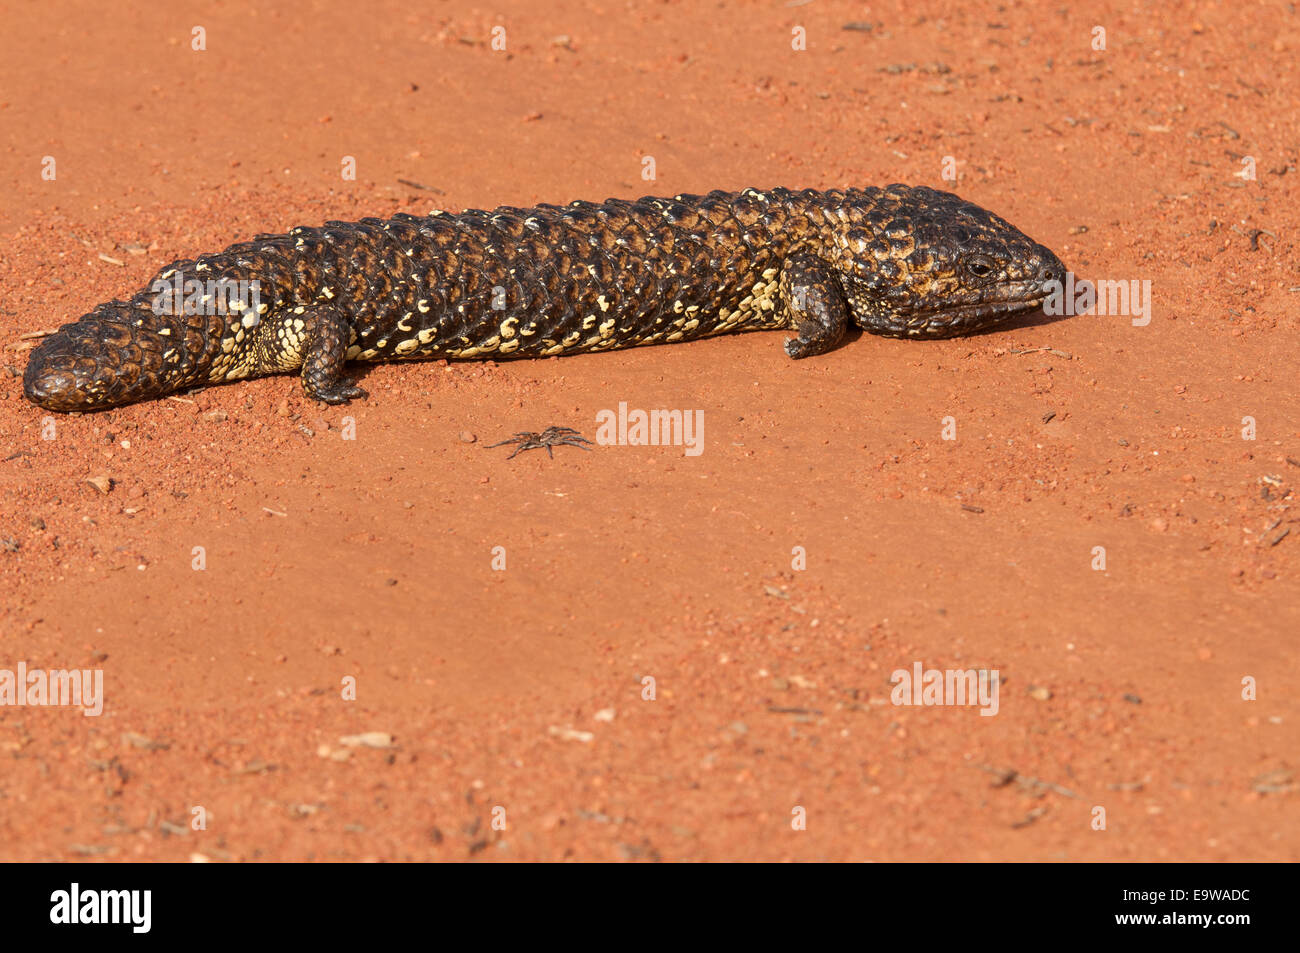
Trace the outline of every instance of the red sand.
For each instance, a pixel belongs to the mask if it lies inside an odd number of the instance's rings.
[[[0,708],[0,857],[7,859],[1037,859],[1300,859],[1296,820],[1300,409],[1295,382],[1299,283],[1296,71],[1300,18],[1285,6],[1099,4],[1077,13],[1025,3],[729,4],[502,3],[490,9],[317,2],[309,16],[236,2],[169,14],[58,0],[8,11],[0,38],[0,460],[0,667],[102,668],[107,699],[100,718],[61,708]],[[134,292],[161,264],[292,225],[394,213],[771,185],[828,188],[894,181],[948,188],[1006,216],[1088,278],[1150,279],[1155,318],[1143,328],[1122,317],[1033,318],[971,339],[923,343],[863,337],[825,356],[791,363],[774,333],[537,362],[381,365],[364,370],[368,402],[330,409],[305,400],[291,375],[56,422],[52,440],[20,390],[29,332],[71,321],[100,301]],[[569,424],[592,436],[597,412],[628,406],[704,410],[705,453],[632,446],[507,455],[483,447],[513,431]],[[1000,712],[891,706],[889,673],[914,664],[1000,670]],[[386,732],[393,747],[347,747],[341,737]],[[206,28],[206,52],[191,50],[192,24]]]

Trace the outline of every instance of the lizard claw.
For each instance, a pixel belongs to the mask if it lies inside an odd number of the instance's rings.
[[[307,390],[307,395],[312,398],[333,405],[347,404],[354,399],[364,399],[368,396],[368,392],[358,386],[353,385],[345,381],[329,386],[320,386]]]

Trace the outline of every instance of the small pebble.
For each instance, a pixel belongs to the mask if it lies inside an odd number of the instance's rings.
[[[106,495],[111,492],[113,485],[113,481],[107,476],[102,475],[93,477],[87,479],[86,482],[96,488],[102,494]]]
[[[339,743],[346,747],[391,748],[395,746],[393,736],[386,732],[371,731],[359,734],[340,737]]]

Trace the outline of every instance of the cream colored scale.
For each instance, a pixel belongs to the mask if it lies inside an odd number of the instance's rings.
[[[247,317],[229,324],[222,345],[222,352],[212,366],[210,381],[231,380],[247,377],[255,366],[266,366],[272,359],[277,370],[295,370],[302,366],[305,339],[304,308],[300,306],[282,320],[249,324]],[[451,359],[470,359],[494,354],[508,355],[520,347],[522,339],[538,334],[538,328],[511,315],[499,325],[497,334],[477,344],[462,337],[461,342],[430,350],[440,330],[436,327],[425,328],[399,341],[384,355],[385,359],[444,357]],[[722,308],[710,335],[726,333],[744,325],[752,326],[758,323],[774,328],[786,325],[786,316],[777,316],[779,296],[779,269],[769,268],[733,310]],[[581,330],[572,330],[561,340],[546,339],[540,356],[550,356],[578,350],[600,352],[624,342],[615,336],[617,317],[603,313],[584,316]],[[639,344],[674,342],[684,338],[700,327],[700,306],[674,301],[670,314],[656,319],[664,325],[640,339]],[[376,359],[391,339],[380,339],[373,348],[361,349],[354,333],[344,356],[348,361]],[[397,331],[411,332],[413,314],[408,312],[397,324]],[[608,312],[611,303],[602,295],[596,300],[602,312]],[[428,300],[422,299],[416,304],[421,313],[428,313]],[[243,346],[247,335],[255,336],[249,348]],[[269,333],[274,340],[270,348],[263,343]],[[330,298],[326,288],[321,296]]]

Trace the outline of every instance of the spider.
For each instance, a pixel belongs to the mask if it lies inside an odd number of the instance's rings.
[[[574,446],[584,450],[589,450],[591,442],[573,428],[552,426],[540,433],[518,432],[508,439],[485,447],[487,449],[507,445],[515,445],[515,449],[507,459],[512,459],[520,452],[527,450],[545,448],[552,459],[553,457],[552,447],[562,445]]]

